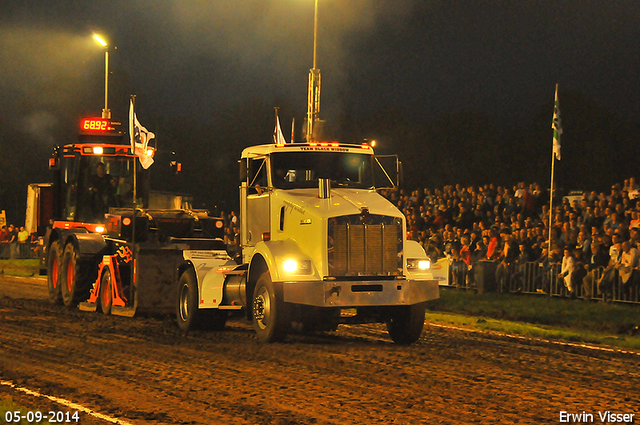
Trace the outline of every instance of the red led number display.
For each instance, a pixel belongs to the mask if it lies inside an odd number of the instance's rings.
[[[81,121],[81,129],[84,131],[109,131],[110,129],[109,123],[110,124],[109,120],[98,118],[86,118]]]

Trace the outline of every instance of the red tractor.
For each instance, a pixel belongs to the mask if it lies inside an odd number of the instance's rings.
[[[178,269],[184,264],[183,250],[224,250],[222,219],[210,216],[207,210],[194,210],[179,204],[182,197],[176,195],[170,208],[154,208],[154,196],[150,189],[150,170],[143,169],[123,135],[117,128],[118,124],[102,118],[82,119],[78,142],[55,148],[48,166],[55,172],[53,185],[39,185],[41,194],[33,199],[39,204],[32,207],[32,211],[48,211],[52,216],[44,238],[43,262],[46,266],[49,295],[50,300],[71,307],[78,305],[84,310],[99,310],[108,314],[132,315],[141,310],[158,311],[174,311],[176,304],[176,285]],[[149,155],[155,155],[155,148],[149,148]]]

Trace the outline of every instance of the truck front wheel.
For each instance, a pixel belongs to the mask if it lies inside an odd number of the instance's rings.
[[[394,307],[386,321],[387,330],[392,339],[396,344],[405,345],[409,345],[417,341],[421,335],[424,326],[426,306],[425,303],[413,304],[415,305]]]
[[[49,248],[47,259],[47,275],[48,293],[50,301],[51,301],[57,304],[62,304],[62,298],[60,286],[60,273],[61,269],[62,253],[59,241],[52,242]]]
[[[257,282],[254,290],[252,306],[253,325],[259,340],[264,343],[268,343],[282,341],[286,335],[286,308],[283,300],[283,296],[282,292],[277,290],[270,277],[270,272],[265,272],[260,277]]]

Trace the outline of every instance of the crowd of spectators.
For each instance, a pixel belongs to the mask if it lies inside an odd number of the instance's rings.
[[[640,241],[640,188],[633,177],[620,184],[613,184],[610,193],[584,192],[580,197],[554,197],[552,206],[551,245],[552,253],[548,256],[549,236],[549,192],[536,183],[528,184],[522,182],[511,188],[488,184],[481,187],[454,185],[432,190],[388,191],[383,194],[407,216],[408,238],[419,242],[433,261],[446,256],[450,259],[452,285],[473,285],[473,265],[480,261],[493,261],[497,263],[496,278],[500,290],[509,281],[521,279],[522,267],[526,262],[538,262],[547,269],[557,263],[568,294],[574,296],[581,286],[584,297],[590,297],[596,269],[605,268],[605,277],[598,280],[598,290],[606,295],[617,278],[622,279],[627,297],[640,282],[638,245]]]
[[[19,227],[9,224],[8,226],[4,225],[0,228],[0,259],[31,258],[31,236],[24,226]]]
[[[480,261],[495,262],[495,276],[499,291],[519,283],[523,278],[523,266],[528,263],[536,263],[546,271],[557,270],[567,295],[574,296],[578,292],[586,298],[592,297],[593,287],[601,294],[609,294],[615,281],[621,278],[627,297],[640,286],[640,188],[633,177],[620,184],[613,184],[609,193],[585,192],[580,195],[554,197],[550,239],[549,235],[550,193],[538,183],[527,184],[522,182],[510,188],[489,184],[478,186],[451,185],[435,189],[385,191],[381,192],[407,216],[407,238],[419,242],[433,261],[446,257],[451,265],[451,284],[458,286],[474,286],[474,266]],[[239,223],[236,212],[220,213],[225,222],[225,242],[233,252],[239,245]],[[548,290],[544,282],[540,282],[540,289]],[[549,239],[552,252],[549,256]]]

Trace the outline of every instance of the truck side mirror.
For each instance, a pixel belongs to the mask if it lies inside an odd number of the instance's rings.
[[[402,176],[402,165],[397,156],[398,155],[374,155],[375,163],[375,175],[376,189],[395,189],[401,184]]]

